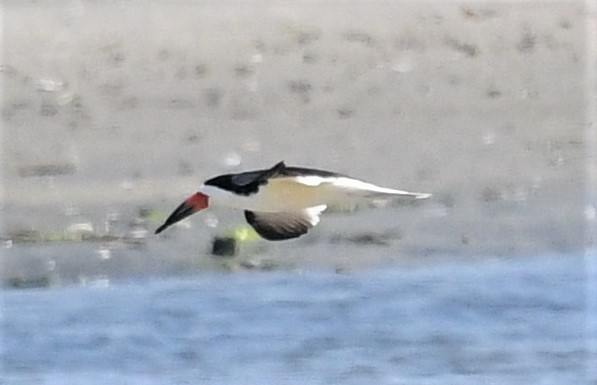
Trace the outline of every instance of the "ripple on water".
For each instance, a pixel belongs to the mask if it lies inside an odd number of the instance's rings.
[[[41,291],[4,291],[3,360],[7,383],[149,384],[180,383],[236,384],[247,383],[283,383],[427,384],[530,383],[557,384],[582,382],[587,353],[585,344],[584,265],[581,257],[553,257],[466,262],[445,262],[441,264],[348,274],[280,272],[201,276],[190,280],[170,279],[114,284],[106,288],[72,287]]]

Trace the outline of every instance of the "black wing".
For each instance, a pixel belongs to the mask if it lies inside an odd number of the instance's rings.
[[[260,186],[266,184],[269,179],[274,178],[301,176],[307,176],[312,175],[324,177],[339,177],[344,175],[333,172],[315,169],[298,167],[287,167],[283,161],[281,161],[269,169],[251,171],[235,174],[227,174],[212,178],[203,183],[206,185],[210,185],[218,187],[228,191],[243,195],[250,195],[258,192]]]
[[[277,213],[245,211],[245,217],[247,221],[256,231],[260,236],[267,240],[275,241],[296,238],[306,233],[320,221],[318,215],[325,209],[325,205],[294,212],[275,212]]]
[[[346,175],[330,171],[309,168],[297,167],[286,167],[276,175],[279,177],[308,176],[333,177],[347,177]]]
[[[235,174],[227,174],[212,178],[204,182],[204,184],[218,187],[228,191],[243,195],[250,195],[256,193],[261,185],[267,184],[267,180],[279,174],[285,167],[284,162],[280,162],[270,169],[251,171]]]

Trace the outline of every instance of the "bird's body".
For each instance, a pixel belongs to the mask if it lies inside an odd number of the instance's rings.
[[[208,206],[221,206],[245,210],[245,217],[249,224],[264,238],[270,240],[281,240],[295,238],[304,234],[319,222],[319,214],[329,206],[343,206],[357,204],[364,201],[405,197],[417,199],[427,198],[431,194],[413,193],[381,187],[336,173],[314,169],[294,167],[287,167],[283,161],[269,169],[222,175],[205,181],[198,192],[182,203],[156,232],[160,232],[170,225]]]

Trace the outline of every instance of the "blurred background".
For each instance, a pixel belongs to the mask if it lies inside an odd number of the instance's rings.
[[[4,382],[19,384],[356,383],[361,384],[596,383],[595,261],[588,246],[594,235],[594,133],[590,130],[595,99],[595,7],[584,1],[525,2],[521,1],[424,2],[414,1],[122,1],[2,1],[2,195],[1,199],[3,363]],[[156,238],[152,232],[175,207],[211,175],[270,167],[283,159],[287,164],[333,170],[384,186],[434,193],[429,200],[349,213],[326,213],[314,231],[296,241],[269,243],[257,238],[237,210],[211,210],[193,217]],[[227,239],[225,250],[213,245]]]

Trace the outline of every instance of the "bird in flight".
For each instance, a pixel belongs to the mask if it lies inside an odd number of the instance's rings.
[[[404,197],[415,199],[429,198],[431,194],[410,192],[381,187],[334,172],[298,167],[287,167],[283,161],[268,169],[221,175],[207,180],[197,192],[181,203],[154,233],[158,234],[173,224],[193,214],[211,206],[222,206],[244,210],[245,219],[263,239],[274,241],[293,239],[305,234],[319,222],[319,216],[329,205],[340,206],[357,204],[362,202]]]

